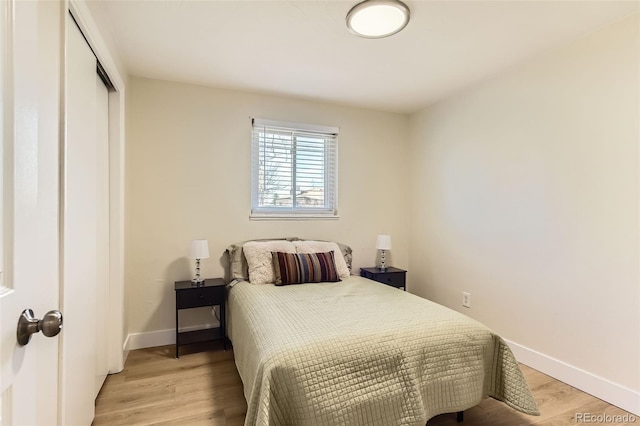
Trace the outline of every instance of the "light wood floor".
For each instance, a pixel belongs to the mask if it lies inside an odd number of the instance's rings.
[[[216,425],[224,426],[243,425],[246,408],[241,382],[234,363],[232,350],[223,351],[220,342],[182,347],[180,359],[174,359],[174,345],[131,351],[121,373],[108,376],[96,401],[96,414],[93,425]],[[575,413],[589,413],[593,415],[625,415],[624,411],[567,385],[522,364],[522,370],[535,397],[542,415],[538,418],[524,415],[495,400],[487,399],[477,406],[465,412],[464,426],[500,426],[551,425],[556,426],[576,424]],[[431,419],[426,426],[458,425],[454,414],[446,414]],[[634,423],[640,426],[640,418]]]

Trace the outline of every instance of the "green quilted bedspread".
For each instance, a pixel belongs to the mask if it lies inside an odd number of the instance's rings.
[[[440,305],[397,289],[359,277],[353,276],[339,283],[304,284],[279,287],[238,282],[229,291],[229,333],[248,405],[245,425],[335,426],[340,425],[425,425],[428,419],[441,413],[461,411],[477,404],[486,396],[493,397],[524,413],[538,415],[536,403],[510,350],[503,340],[477,321]]]

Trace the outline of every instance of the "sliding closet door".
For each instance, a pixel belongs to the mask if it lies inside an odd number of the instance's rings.
[[[96,232],[97,241],[96,252],[96,336],[96,376],[94,397],[96,397],[108,373],[109,368],[108,351],[108,309],[110,278],[109,258],[110,250],[109,227],[109,125],[108,92],[107,88],[100,77],[95,72],[96,98],[96,140],[97,144],[96,179],[96,210],[97,215]]]
[[[63,165],[63,204],[62,215],[63,279],[62,302],[65,319],[61,356],[61,425],[88,425],[93,421],[96,394],[104,378],[108,364],[106,346],[109,278],[109,201],[108,170],[109,166],[107,92],[97,76],[97,60],[72,18],[68,14],[66,31],[67,39],[65,65],[65,141]]]
[[[96,241],[97,216],[96,199],[96,96],[95,78],[97,61],[72,18],[67,14],[67,46],[65,82],[66,90],[66,135],[64,155],[63,222],[63,310],[65,317],[61,357],[62,425],[89,425],[94,416],[95,371],[96,357],[96,260],[97,256]]]

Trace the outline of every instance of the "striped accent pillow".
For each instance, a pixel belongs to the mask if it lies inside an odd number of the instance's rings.
[[[340,281],[336,268],[334,254],[333,252],[313,253],[296,253],[272,252],[273,263],[274,267],[275,285],[281,285],[326,282],[335,282]]]

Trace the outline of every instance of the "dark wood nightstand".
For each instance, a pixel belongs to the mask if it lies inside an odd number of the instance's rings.
[[[403,288],[406,292],[406,270],[393,267],[387,267],[386,270],[382,270],[376,267],[370,268],[360,268],[360,275],[363,277],[389,285],[398,288]]]
[[[214,279],[207,279],[197,286],[193,285],[191,281],[183,281],[175,282],[176,306],[176,358],[179,358],[179,346],[206,341],[224,340],[224,348],[226,351],[226,282],[221,278]],[[195,308],[216,306],[220,306],[220,326],[216,327],[184,332],[179,332],[179,310]]]

